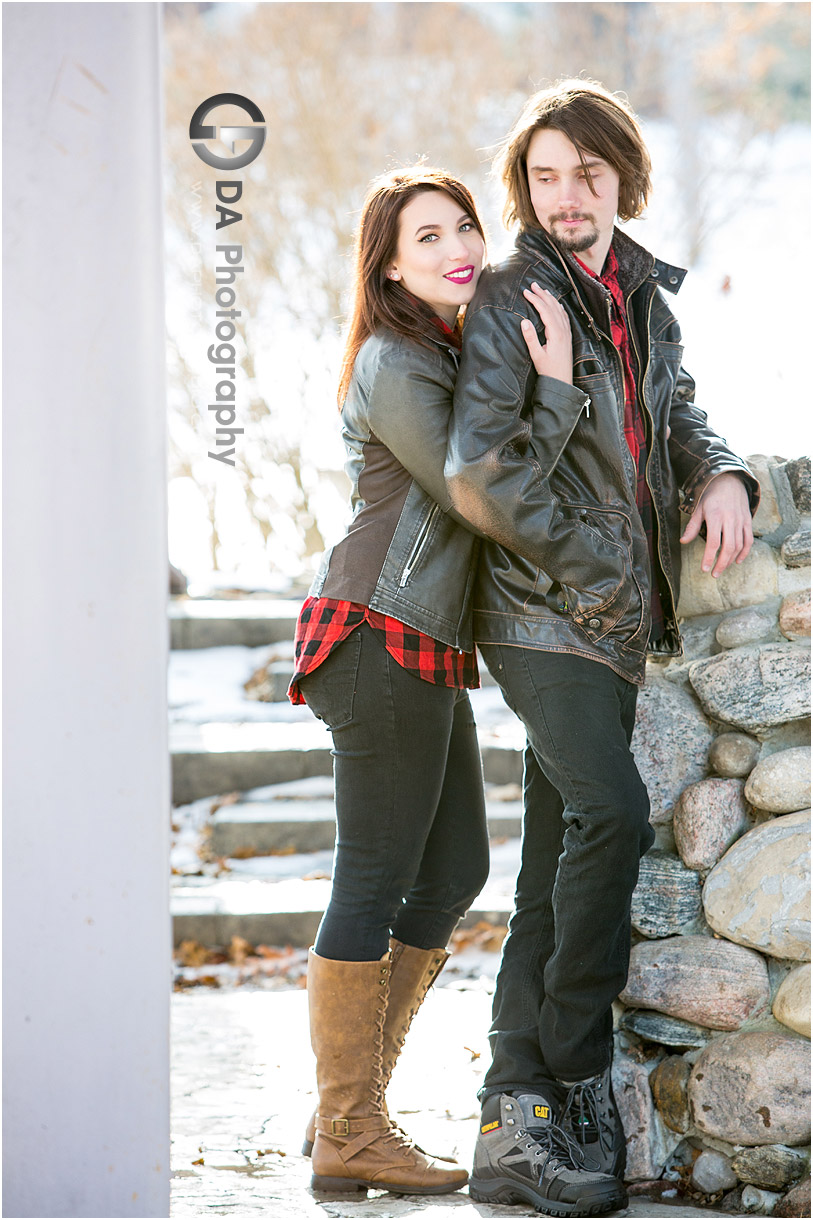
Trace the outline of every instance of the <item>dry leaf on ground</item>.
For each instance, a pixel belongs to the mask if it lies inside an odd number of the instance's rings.
[[[507,934],[507,927],[503,925],[494,925],[483,919],[470,928],[459,928],[451,935],[452,953],[462,951],[468,948],[477,948],[491,952],[498,952]]]
[[[212,951],[193,939],[182,940],[175,953],[176,959],[181,966],[188,967],[195,967],[211,963]]]
[[[227,952],[228,960],[233,963],[239,965],[245,962],[248,957],[253,956],[255,952],[253,947],[249,941],[242,937],[233,934]]]

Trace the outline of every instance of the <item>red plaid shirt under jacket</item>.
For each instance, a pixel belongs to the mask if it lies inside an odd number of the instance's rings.
[[[287,693],[292,705],[306,702],[299,689],[299,680],[319,666],[344,639],[364,621],[370,625],[395,661],[409,672],[425,681],[446,687],[477,688],[480,684],[475,652],[464,653],[407,626],[396,619],[372,610],[364,605],[324,598],[307,598],[298,618],[295,640],[295,672]]]
[[[657,577],[658,570],[655,553],[655,522],[654,509],[645,476],[647,453],[645,427],[637,396],[631,353],[628,322],[623,294],[617,278],[618,262],[614,248],[610,246],[602,274],[598,276],[575,255],[576,260],[585,271],[603,284],[611,293],[611,322],[612,340],[621,357],[624,372],[625,398],[624,428],[626,440],[637,471],[636,502],[647,537],[652,577],[650,639],[656,640],[664,633],[664,617]]]

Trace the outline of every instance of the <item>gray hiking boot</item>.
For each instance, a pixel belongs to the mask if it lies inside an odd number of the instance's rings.
[[[605,1072],[583,1081],[573,1083],[560,1081],[569,1091],[562,1109],[560,1122],[563,1129],[582,1149],[585,1164],[623,1180],[626,1163],[626,1141],[613,1094],[610,1067]]]
[[[606,1214],[627,1206],[627,1194],[621,1181],[586,1167],[580,1147],[554,1122],[555,1114],[550,1103],[541,1095],[528,1093],[515,1097],[505,1094],[488,1098],[484,1106],[469,1184],[469,1195],[478,1202],[513,1204],[527,1202],[546,1215],[588,1217]]]

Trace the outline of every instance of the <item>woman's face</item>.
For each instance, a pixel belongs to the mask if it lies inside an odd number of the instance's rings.
[[[401,282],[407,291],[425,302],[451,327],[455,322],[459,309],[471,300],[483,266],[485,245],[470,216],[445,192],[438,190],[425,190],[413,198],[402,210],[399,217],[399,234],[395,258],[387,267],[387,277]]]

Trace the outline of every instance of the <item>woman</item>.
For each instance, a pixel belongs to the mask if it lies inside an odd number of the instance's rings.
[[[327,553],[299,618],[295,674],[288,694],[293,703],[306,702],[332,732],[337,823],[332,895],[309,956],[308,983],[311,1038],[317,1062],[318,1106],[303,1151],[312,1151],[314,1189],[353,1190],[371,1187],[426,1194],[458,1190],[468,1181],[465,1169],[427,1157],[388,1117],[383,1095],[413,1016],[448,956],[445,947],[457,923],[482,888],[488,874],[488,846],[480,756],[467,689],[479,685],[471,632],[470,599],[480,541],[451,517],[443,475],[447,429],[460,345],[460,311],[472,298],[485,258],[485,236],[471,195],[461,183],[441,171],[418,167],[384,175],[373,183],[363,207],[355,254],[354,301],[338,391],[354,515],[345,537]]]

